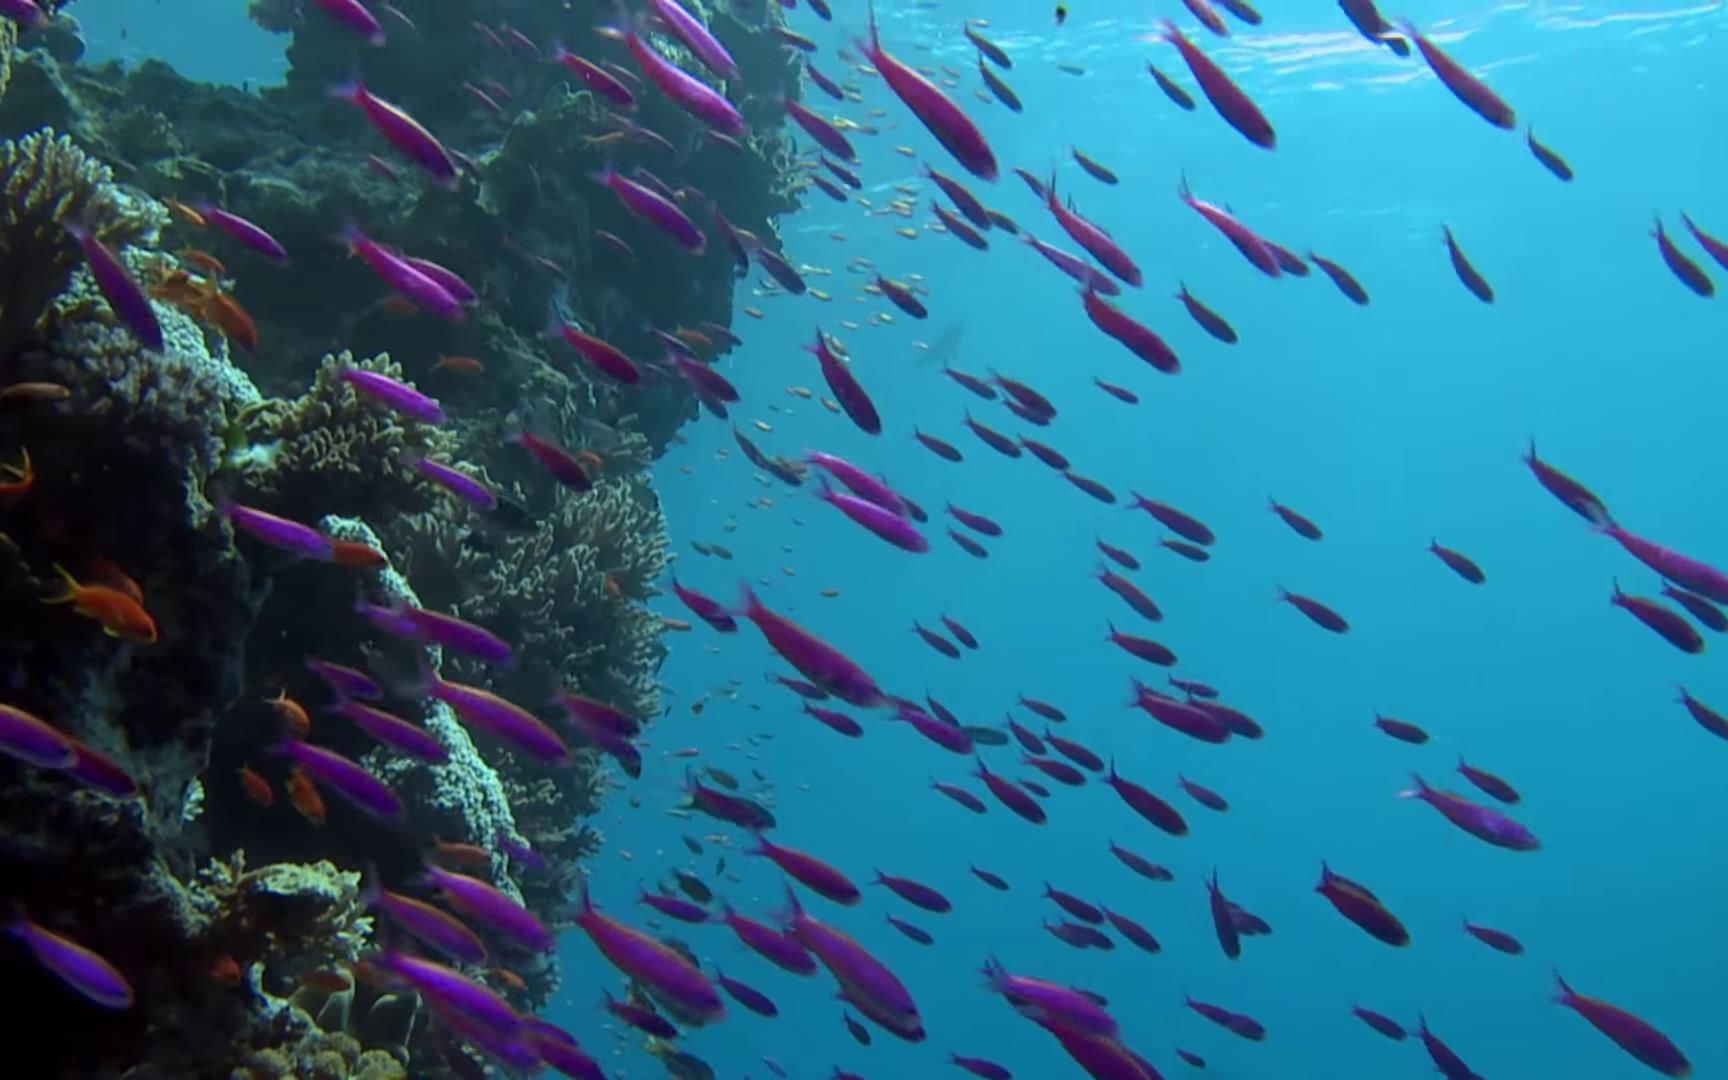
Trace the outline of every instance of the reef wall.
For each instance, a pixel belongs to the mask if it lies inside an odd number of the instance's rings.
[[[423,698],[423,665],[535,710],[562,689],[607,702],[644,722],[657,712],[661,622],[644,605],[665,562],[665,525],[647,468],[696,408],[686,384],[655,369],[635,387],[598,375],[546,327],[575,321],[649,365],[667,347],[651,328],[728,327],[737,268],[723,243],[687,254],[629,214],[590,173],[644,166],[696,211],[710,201],[768,243],[792,196],[778,108],[745,106],[752,134],[737,144],[715,139],[650,89],[629,121],[580,91],[548,54],[555,38],[627,64],[623,48],[589,33],[606,11],[488,0],[403,4],[387,45],[359,57],[368,88],[406,109],[461,157],[455,184],[427,184],[329,86],[356,73],[355,40],[316,12],[257,0],[256,21],[288,35],[288,83],[259,93],[187,82],[163,63],[83,65],[67,17],[20,37],[0,18],[0,263],[31,269],[0,278],[0,705],[27,711],[81,742],[76,765],[48,770],[0,756],[0,880],[26,913],[109,959],[138,992],[130,1010],[102,1011],[54,982],[22,949],[0,950],[0,972],[17,994],[8,1066],[26,1077],[360,1077],[474,1075],[475,1053],[407,993],[353,975],[374,934],[360,880],[430,898],[417,879],[427,860],[451,858],[555,925],[566,914],[607,772],[590,749],[564,764],[546,764],[468,730],[446,705]],[[432,733],[449,756],[441,765],[409,760],[322,709],[333,697],[303,661],[312,655],[368,671],[384,683],[388,707]],[[412,312],[337,241],[348,223],[458,273],[479,295],[460,322]],[[361,762],[407,804],[400,823],[375,820],[335,798],[314,807],[274,745],[293,733]],[[514,645],[515,663],[495,668],[395,639],[355,612],[358,603],[432,608],[484,626]],[[796,92],[796,71],[765,19],[702,11],[748,72],[729,96],[763,104]],[[355,566],[292,556],[237,532],[223,509],[234,503],[306,524],[379,558]],[[127,327],[68,224],[89,230],[148,294],[164,347],[152,351]],[[527,1012],[557,985],[551,957],[495,949],[495,966],[474,974]],[[381,409],[344,373],[371,372],[438,397],[452,419],[436,425]],[[282,242],[287,262],[271,262],[200,219],[208,203],[243,216]],[[570,490],[510,438],[527,429],[583,461],[591,487]],[[421,459],[452,465],[496,492],[496,507],[481,511],[428,481]],[[508,855],[529,846],[548,864],[541,872]]]

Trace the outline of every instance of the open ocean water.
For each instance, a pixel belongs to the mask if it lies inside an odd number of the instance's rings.
[[[1676,686],[1728,707],[1720,639],[1687,656],[1607,602],[1613,586],[1655,595],[1659,578],[1541,489],[1519,458],[1528,446],[1591,487],[1630,530],[1719,565],[1728,560],[1725,302],[1692,296],[1663,265],[1651,236],[1653,214],[1720,281],[1678,216],[1728,236],[1728,18],[1719,4],[1411,2],[1384,10],[1409,17],[1518,109],[1519,129],[1500,132],[1461,106],[1422,64],[1364,42],[1333,4],[1267,2],[1265,25],[1202,41],[1276,124],[1277,151],[1254,148],[1206,106],[1183,113],[1150,82],[1146,61],[1194,86],[1155,24],[1181,5],[1075,3],[1060,29],[1048,4],[878,4],[885,44],[909,62],[951,66],[1005,173],[973,190],[1040,238],[1072,246],[1008,166],[1046,176],[1138,259],[1147,280],[1122,301],[1181,354],[1181,375],[1160,376],[1089,325],[1070,281],[1000,230],[983,253],[903,221],[809,193],[781,232],[831,304],[754,295],[759,274],[740,281],[736,303],[762,308],[726,368],[744,397],[733,418],[771,453],[829,450],[877,471],[931,513],[929,554],[891,549],[803,490],[768,482],[741,459],[727,424],[704,416],[655,469],[685,584],[731,600],[740,578],[907,698],[932,694],[972,724],[1000,725],[1021,693],[1060,704],[1068,733],[1179,805],[1192,833],[1171,839],[1136,816],[1100,781],[1053,792],[1047,825],[1031,826],[995,802],[979,817],[928,789],[931,777],[968,784],[971,765],[872,711],[855,741],[821,727],[764,673],[790,673],[755,631],[674,635],[662,675],[671,711],[652,728],[646,776],[611,796],[590,881],[599,905],[637,919],[636,892],[676,865],[698,871],[740,910],[759,916],[783,903],[782,878],[736,828],[676,816],[684,764],[719,766],[773,799],[776,841],[822,854],[864,885],[878,868],[940,888],[955,910],[924,915],[877,886],[850,910],[804,895],[810,910],[853,933],[903,978],[923,1010],[927,1042],[849,1038],[830,981],[774,971],[719,926],[675,929],[705,960],[772,995],[781,1016],[732,1015],[681,1040],[725,1078],[768,1078],[767,1054],[794,1076],[944,1077],[950,1051],[989,1057],[1034,1080],[1081,1076],[1053,1039],[983,986],[983,960],[1105,994],[1128,1042],[1170,1077],[1378,1080],[1434,1073],[1419,1043],[1387,1041],[1349,1015],[1355,1001],[1414,1026],[1419,1015],[1483,1077],[1618,1080],[1650,1072],[1552,1000],[1554,973],[1651,1021],[1687,1052],[1699,1077],[1728,1075],[1724,998],[1728,748],[1675,704]],[[97,52],[164,58],[194,77],[269,82],[281,61],[233,4],[77,4]],[[1179,675],[1207,681],[1266,726],[1265,739],[1205,746],[1126,707],[1130,676],[1165,678],[1105,640],[1109,621],[1172,646]],[[1454,770],[1460,755],[1516,784],[1539,852],[1491,848],[1399,793],[1411,776],[1482,799]],[[857,139],[868,198],[884,206],[924,161],[961,172],[878,80],[863,78],[864,101],[839,110],[884,130]],[[1349,267],[1373,298],[1355,307],[1321,276],[1277,281],[1260,274],[1175,195],[1184,174],[1195,192],[1300,253],[1312,249]],[[603,1035],[599,996],[620,981],[581,934],[567,934],[558,1022],[608,1053],[619,1076],[659,1074],[633,1037]],[[1046,933],[1045,882],[1131,915],[1158,935],[1163,952],[1076,950]],[[1041,432],[957,387],[918,345],[963,326],[955,366],[1025,379],[1058,406]],[[807,344],[818,327],[842,336],[886,426],[874,438],[787,386],[827,392]],[[1411,931],[1398,950],[1360,933],[1314,892],[1322,861],[1371,887]],[[1123,500],[1101,506],[1034,459],[998,456],[961,427],[966,409],[983,422],[1046,440]],[[1135,551],[1165,621],[1146,624],[1094,580],[1098,537]],[[931,318],[843,331],[886,307],[846,265],[863,257],[893,279],[922,274]],[[1196,564],[1158,546],[1169,533],[1126,505],[1130,489],[1183,508],[1217,532],[1210,562]],[[1024,115],[980,103],[965,16],[1010,50]],[[1231,962],[1216,944],[1204,880],[1215,868],[1226,894],[1273,926]],[[836,75],[865,11],[840,0],[831,25],[791,12]],[[946,501],[995,517],[1005,534],[974,560],[944,536]],[[946,659],[912,632],[948,614],[974,631],[981,648]],[[1210,340],[1171,297],[1180,282],[1233,323],[1239,344]],[[1269,1034],[1251,1043],[1183,1008],[1184,994],[1256,1017]],[[1328,634],[1276,599],[1280,587],[1322,599],[1349,618],[1349,634]],[[1471,297],[1448,265],[1445,224],[1498,294],[1490,307]],[[1144,881],[1109,855],[1111,839],[1171,867],[1174,882]],[[1431,538],[1470,554],[1487,576],[1474,587],[1426,551]],[[1525,148],[1526,124],[1578,171],[1562,185]],[[1526,953],[1504,956],[1464,933],[1462,919],[1515,933]],[[1318,522],[1325,540],[1304,541],[1266,510],[1269,495]],[[1421,724],[1434,738],[1413,747],[1374,730],[1376,711]],[[1229,797],[1228,813],[1209,812],[1177,789],[1179,773]],[[964,463],[945,462],[913,441],[914,427],[961,446]],[[1027,776],[1014,745],[983,750],[993,770]],[[936,944],[918,946],[884,923],[889,912],[929,929]],[[1111,188],[1079,169],[1075,146],[1120,174]],[[1133,387],[1135,407],[1097,390],[1094,377]],[[690,540],[726,545],[733,561],[696,556]],[[967,867],[1002,873],[1012,891],[991,891]],[[681,836],[731,835],[693,857]],[[1203,1075],[1175,1058],[1178,1045],[1206,1059]]]

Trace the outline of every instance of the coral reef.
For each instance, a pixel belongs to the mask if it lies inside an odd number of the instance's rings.
[[[650,365],[663,347],[651,330],[730,324],[735,268],[718,242],[698,257],[676,251],[588,176],[604,167],[645,168],[762,237],[793,204],[778,100],[797,91],[797,67],[764,26],[717,8],[704,14],[750,73],[729,90],[753,131],[741,147],[724,146],[657,94],[627,122],[574,89],[558,64],[492,49],[474,27],[499,23],[496,0],[415,6],[416,32],[364,57],[368,87],[411,112],[464,158],[457,184],[425,185],[327,85],[353,75],[352,36],[303,6],[257,0],[253,17],[291,36],[287,85],[258,92],[189,83],[164,63],[86,65],[69,18],[22,38],[0,21],[0,264],[31,269],[0,276],[0,382],[45,384],[40,396],[0,403],[0,463],[33,462],[29,489],[0,508],[0,668],[11,673],[0,700],[57,724],[137,781],[136,797],[117,797],[0,757],[0,872],[32,915],[105,955],[135,984],[138,1002],[71,1046],[54,1034],[91,1009],[14,950],[0,957],[0,975],[27,992],[8,1066],[29,1077],[320,1078],[474,1075],[479,1067],[412,995],[347,976],[372,930],[357,898],[361,866],[393,888],[413,878],[439,842],[483,851],[480,874],[551,923],[564,917],[608,777],[592,752],[552,767],[470,734],[447,707],[408,693],[423,648],[385,636],[352,612],[356,600],[421,604],[479,623],[513,642],[519,662],[503,671],[432,653],[433,666],[527,706],[569,688],[648,719],[657,713],[661,623],[644,604],[666,560],[665,521],[646,470],[696,408],[686,384],[658,373],[629,388],[593,371],[545,329],[552,319],[578,322]],[[391,709],[423,724],[451,754],[441,766],[405,759],[321,710],[330,695],[302,664],[309,653],[373,671],[388,686]],[[338,800],[312,814],[286,762],[269,752],[296,711],[317,744],[358,760],[407,804],[402,825],[372,820]],[[413,312],[334,238],[346,217],[383,243],[443,264],[472,284],[479,301],[453,322]],[[165,348],[147,354],[117,320],[65,223],[89,227],[154,298]],[[383,566],[297,559],[234,530],[216,505],[230,499],[378,551]],[[42,606],[61,586],[57,568],[133,596],[154,623],[153,641],[118,639],[70,606]],[[446,404],[452,421],[436,426],[402,418],[360,396],[339,375],[348,366],[415,385]],[[169,219],[167,201],[219,205],[270,231],[293,255],[287,266],[268,263],[190,212]],[[499,493],[500,507],[483,514],[431,484],[403,460],[412,452],[455,464]],[[550,955],[483,974],[523,1009],[544,1004],[558,982]],[[566,490],[509,437],[524,429],[546,436],[592,469],[591,490]],[[531,5],[509,12],[523,38],[547,42],[600,10]],[[244,302],[249,330],[207,316],[216,295]],[[551,867],[542,873],[512,863],[500,841],[530,845]],[[509,108],[487,109],[452,85],[492,86]],[[627,238],[633,259],[593,242],[596,229]],[[624,60],[620,46],[595,38],[582,46]]]
[[[431,486],[401,462],[409,451],[433,455],[448,453],[456,440],[437,428],[398,415],[360,397],[339,375],[345,369],[363,370],[401,379],[404,373],[387,353],[359,362],[345,351],[324,357],[308,391],[293,401],[271,400],[260,403],[240,416],[246,446],[229,454],[241,493],[262,505],[319,508],[328,513],[385,515],[422,509],[433,494]]]

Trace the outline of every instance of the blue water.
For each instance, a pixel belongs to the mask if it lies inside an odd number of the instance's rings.
[[[810,495],[762,484],[733,447],[728,427],[711,418],[655,468],[685,583],[728,598],[747,576],[771,605],[849,651],[894,693],[931,692],[972,723],[998,723],[1019,692],[1058,702],[1071,717],[1067,731],[1180,804],[1193,834],[1170,840],[1134,816],[1106,788],[1056,791],[1048,825],[1028,826],[994,803],[983,818],[925,789],[969,769],[905,727],[866,715],[867,736],[846,741],[800,713],[764,671],[786,671],[753,629],[672,637],[664,679],[671,713],[653,731],[644,778],[612,797],[598,823],[608,840],[592,871],[594,897],[615,914],[640,919],[635,889],[676,865],[698,869],[743,911],[758,915],[781,902],[780,878],[731,829],[679,818],[682,760],[662,755],[681,746],[749,781],[752,767],[772,780],[780,841],[830,858],[862,882],[875,868],[912,876],[948,892],[957,910],[945,917],[910,910],[882,889],[853,911],[807,899],[811,911],[853,932],[903,976],[924,1011],[929,1041],[915,1047],[878,1032],[873,1046],[853,1045],[826,977],[798,981],[746,953],[722,927],[676,932],[704,957],[772,995],[783,1014],[767,1021],[739,1009],[684,1043],[728,1078],[766,1076],[764,1053],[809,1078],[839,1066],[871,1077],[945,1075],[948,1050],[986,1055],[1038,1080],[1080,1075],[1050,1038],[982,988],[976,969],[993,950],[1011,968],[1107,994],[1127,1041],[1172,1076],[1188,1073],[1172,1047],[1194,1050],[1217,1078],[1419,1077],[1433,1074],[1419,1043],[1394,1044],[1347,1012],[1353,1000],[1413,1023],[1419,1014],[1484,1077],[1628,1078],[1651,1074],[1549,997],[1557,967],[1581,992],[1599,994],[1654,1021],[1711,1077],[1728,1070],[1722,1022],[1722,746],[1673,703],[1675,685],[1728,705],[1728,680],[1711,652],[1688,658],[1606,603],[1616,577],[1630,592],[1654,593],[1660,583],[1538,487],[1518,459],[1533,436],[1543,456],[1592,486],[1639,533],[1720,563],[1728,542],[1718,503],[1728,431],[1722,301],[1686,293],[1661,265],[1648,229],[1659,211],[1674,232],[1683,208],[1705,227],[1728,233],[1728,22],[1717,5],[1416,2],[1408,13],[1518,108],[1580,174],[1570,186],[1545,174],[1521,143],[1466,111],[1416,62],[1364,43],[1329,3],[1277,6],[1264,29],[1206,45],[1260,102],[1278,129],[1275,153],[1251,148],[1202,102],[1187,115],[1151,84],[1145,60],[1192,86],[1170,46],[1142,40],[1169,0],[1124,20],[1101,5],[1076,2],[1066,29],[1034,3],[990,4],[990,30],[1017,61],[1008,77],[1029,107],[1018,117],[970,97],[975,75],[957,23],[970,10],[881,7],[891,51],[963,69],[965,99],[1004,162],[1057,178],[1147,271],[1125,308],[1166,334],[1185,369],[1161,377],[1091,328],[1068,281],[1016,242],[994,233],[988,254],[945,237],[892,233],[900,220],[813,195],[782,227],[793,261],[831,268],[832,302],[752,295],[753,278],[737,299],[765,310],[726,365],[769,453],[829,450],[880,470],[933,514],[927,555],[899,553]],[[1218,532],[1214,559],[1196,566],[1158,548],[1147,516],[1093,503],[1031,458],[1009,462],[971,438],[961,412],[1020,431],[1002,407],[974,400],[922,361],[916,342],[963,323],[960,367],[1030,380],[1058,404],[1059,418],[1040,434],[1125,498],[1132,488],[1203,517]],[[1217,684],[1269,734],[1217,748],[1187,740],[1125,707],[1129,674],[1162,678],[1104,641],[1107,619],[1169,642],[1182,673]],[[1432,783],[1467,791],[1452,769],[1458,753],[1520,787],[1541,851],[1490,849],[1396,794],[1419,769]],[[1373,294],[1358,310],[1320,278],[1265,279],[1174,197],[1185,172],[1200,197],[1226,205],[1268,237],[1343,261]],[[1164,941],[1161,955],[1077,953],[1040,929],[1042,880],[1139,918]],[[817,324],[842,335],[887,431],[872,439],[786,386],[822,387],[814,359],[800,350]],[[916,164],[890,148],[908,143],[941,168],[959,171],[878,81],[864,80],[882,135],[859,138],[869,196],[881,206]],[[1406,922],[1415,940],[1394,951],[1348,925],[1313,890],[1321,860],[1371,886]],[[565,941],[566,989],[551,1013],[594,1046],[608,1047],[595,1003],[619,979],[579,935]],[[892,276],[925,275],[933,318],[843,332],[840,322],[882,309],[846,260],[864,255]],[[1091,580],[1094,535],[1133,548],[1146,568],[1133,576],[1166,609],[1156,628]],[[1216,866],[1226,891],[1276,932],[1227,962],[1214,942],[1202,879]],[[973,561],[940,534],[945,499],[997,517],[1008,534]],[[1047,215],[1010,174],[985,199],[1043,238],[1067,244]],[[946,612],[973,628],[984,647],[945,659],[909,629]],[[1255,1015],[1270,1035],[1247,1044],[1181,1007],[1184,993]],[[1336,605],[1352,621],[1348,636],[1327,635],[1273,598],[1281,585]],[[1235,347],[1216,344],[1169,297],[1180,279],[1240,330]],[[1483,307],[1458,285],[1440,227],[1448,223],[1500,295]],[[792,14],[824,47],[819,63],[844,74],[834,49],[863,21],[845,4],[834,27]],[[1173,867],[1175,883],[1156,885],[1131,875],[1106,850],[1112,838]],[[1472,554],[1489,582],[1471,587],[1424,552],[1431,536]],[[1425,725],[1436,738],[1425,748],[1390,741],[1370,726],[1376,709]],[[1269,494],[1309,514],[1327,533],[1322,544],[1294,536],[1264,508]],[[1518,934],[1529,952],[1500,956],[1465,936],[1461,916]],[[1222,790],[1227,815],[1177,799],[1176,774]],[[950,439],[967,453],[959,466],[932,457],[910,437],[913,426]],[[200,68],[212,55],[179,39],[154,47],[201,74],[257,77]],[[1066,154],[1077,144],[1123,178],[1117,189],[1087,178]],[[679,836],[732,832],[734,847],[691,859]],[[659,1070],[623,1036],[616,1042],[620,1075]],[[1004,873],[1014,891],[999,895],[966,874],[969,862]],[[882,922],[902,914],[938,937],[923,948]],[[1091,385],[1094,375],[1134,387],[1143,397],[1130,408]],[[736,560],[702,559],[688,541],[720,541]],[[1012,776],[1018,750],[989,751]],[[712,873],[717,852],[742,885]]]

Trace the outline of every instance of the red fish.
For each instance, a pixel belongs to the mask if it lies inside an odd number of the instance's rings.
[[[972,174],[986,180],[995,180],[998,174],[996,159],[982,133],[958,105],[933,83],[909,66],[887,53],[882,47],[872,5],[869,15],[869,40],[857,43],[887,84],[941,144]]]
[[[1483,82],[1469,72],[1453,58],[1423,35],[1407,20],[1399,24],[1406,36],[1416,44],[1424,59],[1439,79],[1460,101],[1496,127],[1509,130],[1516,126],[1515,111]]]

